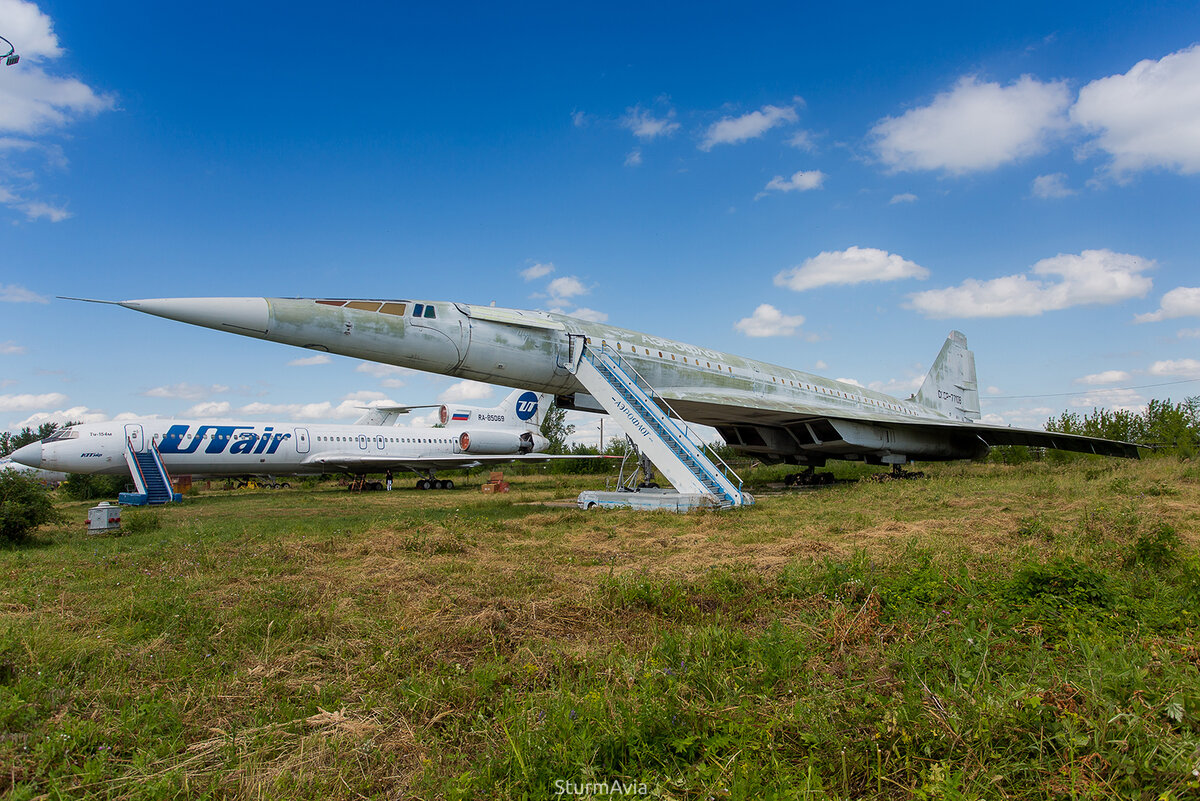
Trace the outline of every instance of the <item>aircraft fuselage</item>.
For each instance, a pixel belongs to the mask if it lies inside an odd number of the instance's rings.
[[[600,411],[570,370],[579,342],[610,348],[642,375],[686,420],[715,427],[732,446],[765,459],[820,465],[829,457],[900,463],[909,458],[948,459],[974,457],[987,449],[974,435],[924,432],[913,424],[925,420],[940,423],[968,420],[909,400],[904,401],[858,386],[686,343],[559,314],[434,301],[259,298],[125,300],[120,305],[154,315],[295,346],[462,378],[555,394],[561,407]],[[731,406],[740,410],[731,418]]]

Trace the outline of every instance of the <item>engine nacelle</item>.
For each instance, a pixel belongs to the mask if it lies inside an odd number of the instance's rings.
[[[492,455],[525,454],[544,451],[548,446],[548,441],[540,435],[528,432],[476,430],[477,431],[463,431],[458,438],[459,447],[462,452],[470,454]]]

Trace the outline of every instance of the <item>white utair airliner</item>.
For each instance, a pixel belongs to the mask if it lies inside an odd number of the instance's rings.
[[[435,470],[471,467],[493,462],[544,461],[555,457],[541,453],[549,445],[539,431],[549,397],[517,389],[494,409],[453,404],[439,406],[439,418],[444,428],[394,426],[395,417],[420,406],[392,406],[372,410],[355,424],[312,424],[140,419],[76,425],[61,429],[45,439],[22,447],[12,454],[12,460],[31,467],[84,474],[124,474],[130,471],[126,450],[139,453],[156,448],[170,474],[251,475],[294,475],[342,472],[358,475],[403,469],[425,476],[416,482],[419,489],[451,489],[454,482],[435,478]]]

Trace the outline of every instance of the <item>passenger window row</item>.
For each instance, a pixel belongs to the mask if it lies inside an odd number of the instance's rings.
[[[816,392],[875,405],[905,414],[915,413],[895,404],[887,403],[873,399],[842,392],[804,383],[772,376],[772,383],[786,385],[812,392]],[[656,351],[658,358],[665,359],[669,357],[672,361],[682,360],[683,364],[690,364],[701,365],[701,360],[692,356],[690,363],[688,357],[682,356],[677,359],[676,354],[666,353],[662,351]],[[619,352],[628,352],[634,355],[639,355],[638,347],[634,345],[626,345],[620,342],[615,342],[615,349]],[[732,373],[732,367],[717,364],[715,370]],[[640,352],[646,356],[654,356],[650,349],[643,347]],[[704,366],[708,369],[713,369],[713,362],[705,361]],[[601,346],[609,346],[607,340],[601,339]],[[586,340],[587,344],[593,344],[589,336]]]

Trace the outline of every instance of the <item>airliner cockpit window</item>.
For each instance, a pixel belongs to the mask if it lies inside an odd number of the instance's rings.
[[[424,304],[416,303],[418,304],[414,304],[413,316],[418,318],[423,316]]]
[[[424,318],[436,318],[435,307],[431,305],[426,305],[424,312]]]
[[[51,442],[71,439],[75,439],[79,437],[79,432],[70,428],[64,428],[54,432],[43,440],[45,442]]]

